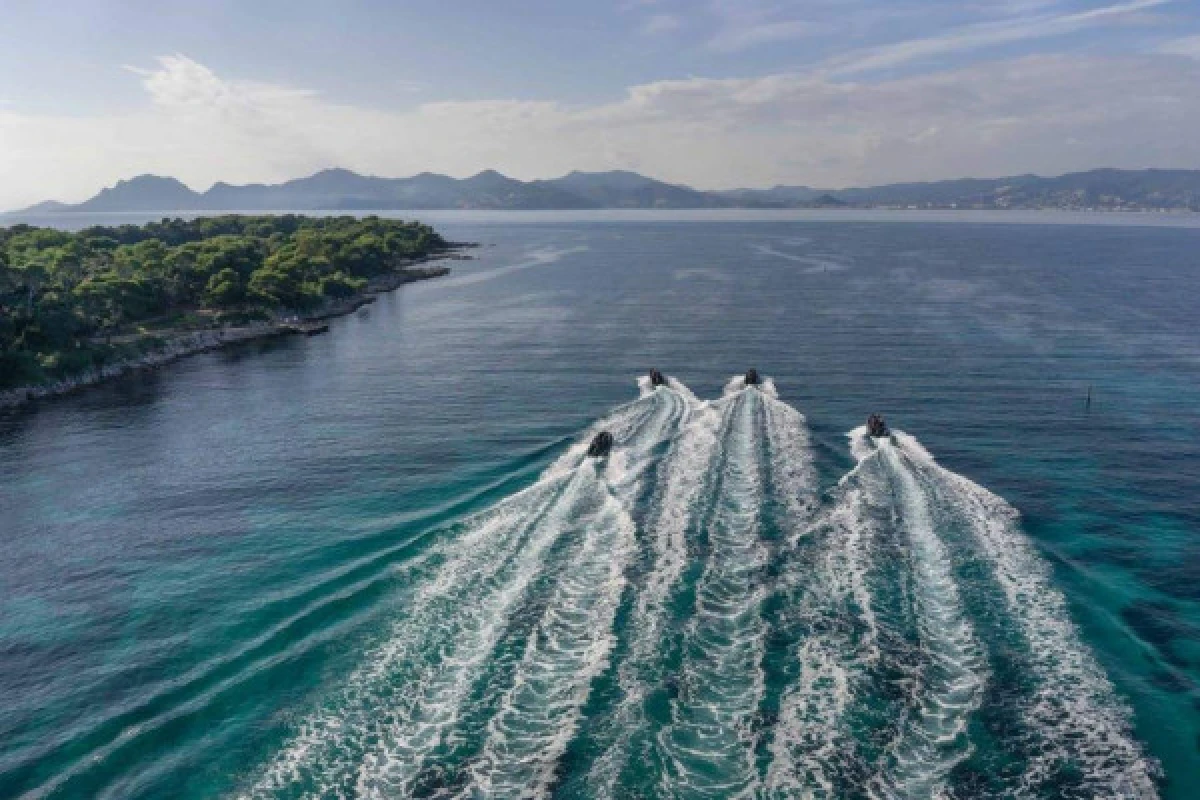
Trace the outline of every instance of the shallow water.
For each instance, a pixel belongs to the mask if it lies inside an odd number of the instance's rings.
[[[562,797],[876,796],[1191,797],[1200,791],[1200,338],[1194,318],[1200,231],[1178,220],[1161,227],[1092,219],[886,215],[493,215],[427,214],[450,238],[484,243],[450,278],[408,286],[317,336],[255,344],[193,358],[0,420],[0,797],[160,797],[515,796],[525,789]],[[582,460],[582,445],[600,425],[615,432],[618,446],[604,465]],[[899,430],[894,440],[872,445],[856,427],[877,409]],[[774,382],[746,391],[729,375],[754,365]],[[635,381],[656,365],[676,380],[655,392]]]

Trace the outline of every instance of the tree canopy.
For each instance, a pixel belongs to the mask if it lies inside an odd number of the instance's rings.
[[[362,291],[370,278],[392,271],[408,261],[446,248],[447,244],[431,227],[419,223],[370,217],[247,216],[226,215],[191,219],[164,219],[144,225],[96,226],[74,232],[20,225],[0,229],[0,388],[45,380],[94,363],[104,355],[97,342],[142,323],[169,322],[191,312],[209,313],[209,319],[260,317],[282,309],[311,310]]]

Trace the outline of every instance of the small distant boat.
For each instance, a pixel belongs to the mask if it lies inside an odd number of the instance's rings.
[[[881,438],[889,436],[890,432],[882,416],[874,413],[867,418],[866,427],[868,435],[874,438]]]
[[[606,431],[601,431],[594,437],[589,446],[586,455],[592,458],[602,458],[608,456],[610,452],[614,442],[612,434]]]
[[[649,374],[650,382],[652,387],[665,386],[667,385],[667,379],[658,369],[652,369]]]
[[[761,380],[759,374],[756,369],[752,368],[745,373],[744,382],[746,386],[757,386],[761,384]]]

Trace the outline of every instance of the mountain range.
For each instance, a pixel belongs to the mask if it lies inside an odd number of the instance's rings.
[[[406,178],[386,178],[361,175],[345,169],[328,169],[307,177],[276,184],[231,185],[222,181],[199,193],[171,177],[144,175],[121,181],[80,204],[69,205],[50,201],[25,209],[22,213],[97,212],[246,211],[491,209],[495,210],[783,208],[840,207],[1086,209],[1125,210],[1178,209],[1200,210],[1200,170],[1129,170],[1101,169],[1052,177],[1028,175],[994,179],[965,179],[844,189],[821,189],[802,186],[706,191],[660,181],[630,171],[574,172],[553,180],[518,181],[490,169],[463,180],[427,172]]]

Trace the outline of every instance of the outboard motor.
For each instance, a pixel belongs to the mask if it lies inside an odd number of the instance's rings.
[[[649,376],[651,385],[652,387],[665,386],[667,385],[667,380],[663,374],[658,369],[652,369]]]
[[[589,446],[586,455],[593,458],[602,458],[607,456],[611,450],[614,442],[612,434],[606,431],[601,431],[594,437]]]
[[[868,435],[875,438],[881,438],[889,435],[889,431],[885,422],[882,416],[878,414],[872,414],[867,418],[866,426]]]
[[[752,368],[745,373],[744,382],[746,386],[757,386],[761,384],[760,377],[756,369]]]

